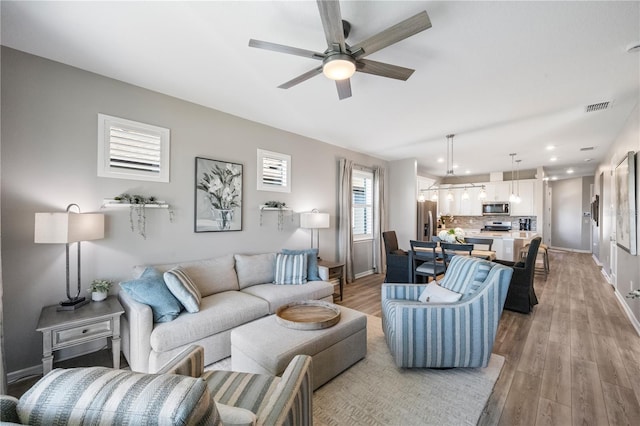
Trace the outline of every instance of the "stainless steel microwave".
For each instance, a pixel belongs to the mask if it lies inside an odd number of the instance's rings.
[[[501,215],[510,215],[510,204],[507,202],[483,202],[482,207],[482,213],[484,216]]]

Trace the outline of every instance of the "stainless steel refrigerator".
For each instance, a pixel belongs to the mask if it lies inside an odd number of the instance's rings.
[[[417,202],[417,227],[416,238],[420,241],[431,241],[431,237],[437,235],[438,230],[437,227],[437,202],[431,201]]]

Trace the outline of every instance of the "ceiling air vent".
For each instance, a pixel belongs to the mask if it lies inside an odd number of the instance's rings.
[[[592,146],[588,147],[584,147],[580,148],[580,151],[589,151],[594,150],[594,147]]]
[[[610,107],[611,103],[610,101],[605,101],[607,102],[603,102],[591,104],[586,106],[585,108],[585,112],[592,112],[604,110],[608,109]]]

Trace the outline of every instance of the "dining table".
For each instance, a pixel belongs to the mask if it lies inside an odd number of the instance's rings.
[[[496,260],[496,252],[492,250],[487,250],[473,249],[470,256],[480,258],[486,260],[492,261]],[[466,251],[462,252],[453,252],[457,254],[466,256],[468,255]],[[429,249],[422,249],[416,246],[415,250],[417,251],[431,250]]]

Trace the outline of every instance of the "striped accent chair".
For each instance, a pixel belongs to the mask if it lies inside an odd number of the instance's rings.
[[[18,400],[10,396],[0,395],[1,422],[41,425],[92,424],[117,425],[125,424],[182,425],[312,425],[311,357],[304,355],[294,356],[281,377],[228,371],[204,371],[204,348],[193,344],[168,362],[158,374],[148,374],[98,367],[53,370],[37,383]]]
[[[496,334],[498,323],[502,313],[512,273],[511,268],[472,257],[454,256],[444,277],[439,284],[449,290],[462,294],[461,300],[453,303],[423,303],[417,300],[427,284],[382,284],[382,324],[386,340],[397,366],[412,368],[484,367],[488,365]]]

